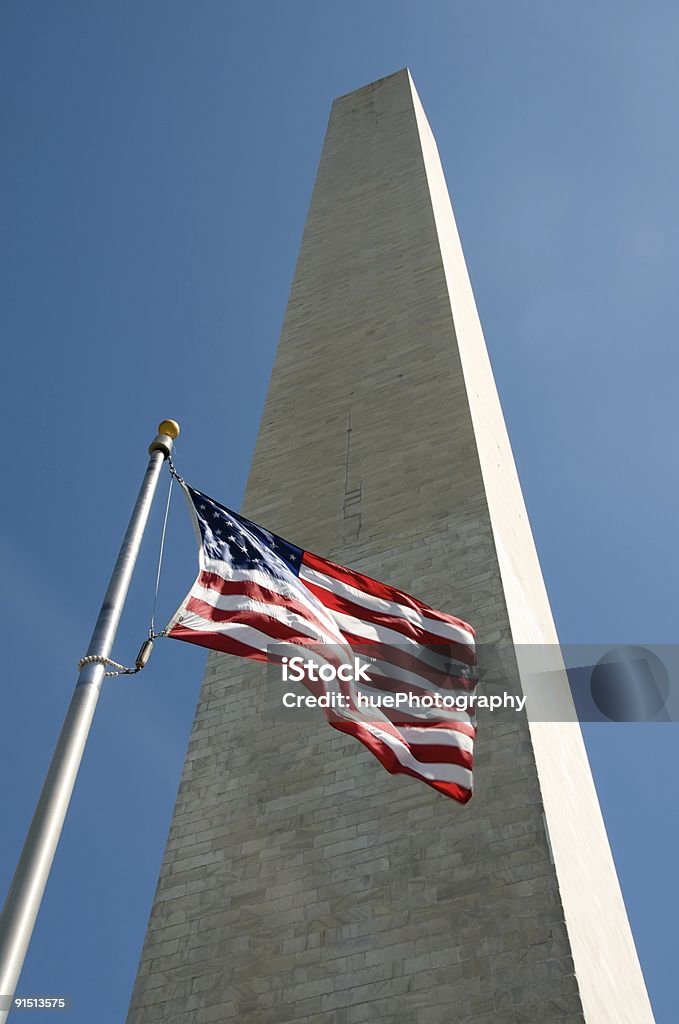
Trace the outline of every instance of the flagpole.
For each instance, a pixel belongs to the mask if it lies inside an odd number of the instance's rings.
[[[157,435],[149,447],[149,462],[98,617],[87,652],[87,657],[93,660],[83,666],[78,676],[74,692],[0,919],[0,1024],[5,1021],[10,1009],[66,815],[104,677],[105,667],[103,660],[110,657],[115,637],[163,463],[171,454],[174,441],[179,433],[179,425],[171,420],[163,420],[159,426]]]

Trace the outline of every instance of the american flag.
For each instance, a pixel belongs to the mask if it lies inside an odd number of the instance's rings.
[[[164,631],[169,636],[223,652],[261,661],[280,663],[298,655],[319,665],[364,664],[370,681],[326,682],[303,680],[314,695],[342,693],[345,706],[323,709],[332,727],[360,739],[390,773],[408,773],[463,804],[471,798],[475,721],[471,713],[450,705],[456,695],[473,693],[476,678],[474,631],[456,616],[437,611],[404,592],[306,551],[230,510],[182,481],[199,539],[199,573],[192,588]],[[407,709],[381,706],[385,695],[408,694]],[[438,700],[436,708],[411,707],[410,696]],[[441,696],[449,698],[444,708]]]

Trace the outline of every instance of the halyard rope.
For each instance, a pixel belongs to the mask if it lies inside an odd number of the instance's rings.
[[[90,655],[80,659],[77,666],[79,671],[88,664],[97,664],[110,665],[118,671],[108,671],[103,674],[107,677],[110,677],[125,674],[135,674],[140,671],[143,666],[131,668],[123,665],[109,658],[97,655]]]
[[[89,655],[80,659],[77,666],[79,671],[87,665],[94,664],[110,665],[116,671],[105,671],[104,677],[138,674],[146,665],[152,649],[154,639],[165,635],[164,630],[159,633],[155,633],[155,616],[164,552],[165,540],[174,478],[183,483],[182,478],[177,473],[171,458],[168,458],[170,473],[170,479],[164,515],[160,544],[153,602],[147,639],[142,645],[136,660],[135,667],[129,667],[121,664],[110,658],[100,655]]]
[[[160,544],[154,596],[149,629],[149,639],[152,640],[157,636],[164,635],[155,633],[155,614],[163,560],[165,540],[174,478],[176,472],[169,456],[170,460],[170,479],[165,510]]]

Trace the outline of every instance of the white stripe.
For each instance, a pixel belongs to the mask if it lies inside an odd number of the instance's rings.
[[[342,613],[333,612],[334,617],[343,634],[349,634],[363,638],[368,642],[377,642],[390,647],[403,649],[407,653],[431,668],[448,675],[455,674],[448,667],[460,664],[444,654],[438,655],[418,641],[387,627],[373,624]]]
[[[244,571],[235,570],[223,561],[215,559],[204,559],[202,565],[203,569],[218,576],[228,582],[250,582],[270,590],[286,598],[292,598],[307,606],[336,638],[336,642],[344,644],[344,640],[330,612],[304,585],[291,571],[285,578],[259,570]]]
[[[415,726],[405,726],[400,729],[405,741],[411,746],[451,746],[462,750],[473,755],[474,742],[473,738],[457,730],[422,728]]]
[[[375,660],[364,654],[361,659],[370,663],[366,669],[375,686],[380,687],[380,675],[404,683],[404,690],[409,685],[425,690],[433,694],[449,695],[453,694],[457,695],[468,694],[469,690],[462,688],[444,688],[433,683],[420,674],[390,663],[379,658]],[[360,648],[356,653],[360,655]]]
[[[314,570],[302,563],[300,577],[368,609],[408,620],[413,624],[443,638],[474,648],[474,637],[469,631],[460,626],[427,616],[426,612],[373,596],[348,584]]]
[[[339,659],[346,663],[353,664],[353,659],[348,648],[343,648],[336,645],[320,645],[310,637],[310,648],[271,636],[249,625],[238,623],[216,623],[206,619],[196,613],[184,610],[180,612],[183,621],[175,621],[176,625],[194,632],[221,635],[240,642],[256,650],[266,653],[270,647],[284,648],[287,657],[302,656],[305,660],[310,659],[319,664],[331,664],[331,660],[323,655],[324,650],[333,655],[336,662]]]
[[[370,723],[365,723],[368,730],[374,735],[388,745],[402,765],[412,769],[420,776],[431,781],[448,782],[455,783],[471,791],[473,778],[470,770],[458,765],[438,763],[424,763],[419,761],[413,756],[405,742],[399,740],[390,733],[383,730],[378,726]]]
[[[355,685],[362,692],[376,696],[397,692],[409,692],[410,687],[415,686],[431,694],[449,697],[469,697],[474,691],[458,689],[443,689],[432,684],[428,680],[407,671],[396,668],[385,662],[378,661],[371,664],[368,669],[372,685],[367,685],[362,682]],[[436,708],[420,708],[407,706],[402,710],[424,720],[444,720],[468,722],[475,726],[476,719],[473,707],[465,711],[446,707]],[[402,691],[396,691],[381,685],[381,676],[404,683]]]
[[[292,628],[300,627],[304,633],[324,645],[337,646],[337,634],[330,635],[308,618],[297,613],[282,605],[273,604],[246,596],[237,594],[221,595],[216,591],[195,584],[192,593],[193,597],[219,610],[238,612],[253,612],[278,621]],[[225,623],[215,623],[220,626]]]
[[[415,718],[424,723],[437,722],[453,723],[457,722],[475,727],[475,721],[469,712],[447,708],[423,708],[407,705],[384,710],[380,708],[360,708],[360,713],[379,710],[384,717],[390,717],[385,713],[388,710],[392,716],[406,715],[410,718]],[[351,684],[355,699],[357,693],[363,696],[372,697],[376,700],[381,700],[389,691],[369,687],[364,684]]]

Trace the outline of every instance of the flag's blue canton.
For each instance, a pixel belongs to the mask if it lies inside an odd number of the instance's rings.
[[[260,570],[279,576],[287,570],[299,575],[303,550],[222,506],[200,492],[188,487],[199,524],[204,552],[208,558],[222,560],[238,571],[251,571]]]

